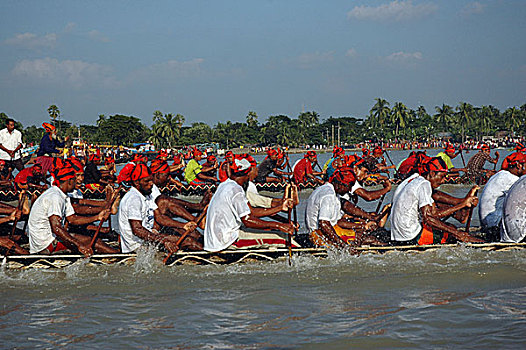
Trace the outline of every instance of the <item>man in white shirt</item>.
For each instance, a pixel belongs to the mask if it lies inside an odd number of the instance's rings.
[[[503,215],[501,227],[501,242],[512,243],[524,243],[526,239],[526,176],[521,176],[509,190],[503,205]]]
[[[435,157],[428,160],[422,168],[422,174],[413,174],[399,185],[393,196],[391,218],[391,240],[404,244],[417,244],[421,245],[439,243],[441,237],[434,237],[434,233],[440,234],[446,233],[451,235],[460,241],[469,242],[484,242],[440,220],[448,217],[462,209],[477,205],[478,199],[474,196],[468,196],[459,203],[441,210],[437,207],[433,195],[433,190],[437,188],[444,182],[448,170],[444,160]]]
[[[231,178],[221,183],[218,187],[210,202],[206,222],[204,233],[204,249],[213,252],[224,250],[237,241],[240,235],[240,229],[242,224],[247,227],[255,229],[280,231],[288,234],[292,234],[294,230],[294,225],[287,223],[283,223],[264,221],[257,218],[252,212],[245,195],[245,190],[248,185],[249,177],[252,167],[257,165],[252,163],[245,157],[242,158],[238,157],[235,161],[235,169],[232,170]]]
[[[127,253],[136,251],[140,246],[146,242],[152,242],[162,244],[166,250],[172,253],[178,250],[177,244],[177,237],[158,233],[153,229],[154,217],[154,212],[157,207],[150,197],[152,193],[153,181],[151,172],[145,164],[139,163],[132,170],[130,176],[132,183],[132,187],[122,199],[119,206],[118,219],[121,242],[121,252]]]
[[[355,246],[364,243],[377,244],[381,245],[383,243],[377,241],[375,237],[371,236],[366,233],[377,228],[377,223],[373,221],[369,222],[349,220],[343,214],[348,214],[342,204],[342,197],[350,191],[356,180],[350,167],[340,167],[333,174],[327,183],[319,187],[311,193],[307,201],[305,212],[305,221],[312,243],[318,246],[330,245],[341,248],[350,249],[350,245]]]
[[[1,130],[0,131],[0,159],[6,161],[6,166],[12,169],[16,168],[20,172],[24,167],[19,150],[23,147],[22,141],[22,137],[21,132],[15,129],[15,121],[9,117],[6,121],[6,128]]]
[[[509,190],[512,186],[521,176],[526,174],[526,155],[519,152],[515,152],[505,158],[502,164],[501,170],[491,177],[485,185],[480,197],[479,208],[479,217],[482,228],[488,235],[488,239],[494,241],[500,238],[500,225],[502,217],[503,207],[504,200]]]
[[[50,254],[68,249],[89,256],[93,254],[93,249],[90,245],[92,237],[69,233],[63,225],[66,219],[70,224],[77,225],[82,225],[101,220],[106,219],[109,214],[108,210],[101,211],[98,215],[87,217],[82,217],[76,216],[67,194],[75,189],[76,177],[74,169],[70,167],[63,167],[54,173],[55,180],[52,186],[36,199],[29,216],[28,227],[30,250],[30,254]],[[116,253],[117,251],[101,242],[96,242],[94,246],[95,250],[102,253]]]

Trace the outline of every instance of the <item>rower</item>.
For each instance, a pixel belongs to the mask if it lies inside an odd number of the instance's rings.
[[[305,212],[305,221],[312,243],[318,246],[334,246],[341,248],[350,249],[350,245],[359,245],[363,243],[378,243],[375,237],[370,236],[366,233],[377,228],[376,222],[363,222],[355,223],[354,220],[348,220],[344,217],[345,211],[345,205],[342,209],[341,201],[341,197],[350,191],[355,181],[355,178],[351,168],[347,167],[340,167],[334,173],[327,183],[315,189],[309,197],[307,201]]]
[[[81,217],[76,215],[69,198],[66,194],[74,190],[76,183],[76,176],[73,168],[66,166],[57,170],[54,175],[55,179],[52,187],[47,190],[35,200],[29,215],[28,229],[31,254],[49,254],[66,250],[70,250],[77,251],[85,256],[89,256],[93,254],[93,250],[91,246],[91,237],[69,233],[63,225],[64,219],[74,225],[82,225],[102,220],[107,218],[110,212],[109,210],[103,210],[97,215],[89,217]],[[116,253],[117,251],[101,242],[96,242],[94,246],[95,250],[101,253]]]
[[[102,185],[107,185],[108,181],[102,178],[102,174],[100,170],[99,171],[98,166],[101,160],[99,155],[95,154],[91,154],[88,158],[88,161],[85,167],[84,172],[84,182],[88,187],[92,188],[99,187]]]
[[[409,156],[409,157],[402,161],[399,166],[395,173],[395,177],[399,179],[404,180],[410,176],[414,174],[419,172],[419,168],[429,159],[432,158],[427,155],[425,150],[421,151],[412,151]]]
[[[106,155],[105,158],[104,162],[104,166],[103,166],[99,169],[102,176],[102,179],[109,183],[114,183],[116,180],[116,167],[115,160],[112,155]]]
[[[137,153],[136,153],[132,159],[132,161],[126,164],[121,170],[117,178],[117,182],[120,183],[125,182],[127,183],[131,181],[131,173],[136,166],[141,163],[146,164],[147,162],[147,157],[141,155]]]
[[[327,172],[326,173],[326,178],[330,178],[336,169],[342,165],[341,163],[345,155],[345,151],[340,147],[338,146],[334,146],[333,152],[333,156],[325,163],[322,169]]]
[[[42,167],[40,164],[36,164],[31,167],[25,168],[17,174],[14,180],[15,186],[17,190],[28,189],[44,191],[48,187],[45,183],[45,179],[43,176]]]
[[[349,192],[351,196],[358,196],[367,201],[373,201],[379,199],[391,190],[391,182],[388,178],[382,181],[383,188],[378,190],[370,191],[365,189],[362,184],[369,175],[365,162],[363,159],[355,155],[351,155],[345,159],[346,165],[352,169],[355,176],[356,180],[350,192]]]
[[[466,242],[481,242],[483,241],[470,235],[441,220],[450,216],[462,209],[477,205],[478,199],[472,195],[462,199],[459,204],[440,210],[433,198],[433,190],[439,187],[445,180],[447,173],[447,167],[441,158],[435,157],[426,162],[423,166],[420,174],[413,174],[399,185],[394,194],[390,219],[391,227],[391,240],[399,244],[409,245],[416,244],[421,245],[439,243],[442,233],[450,234],[458,240]],[[434,237],[435,231],[440,237]]]
[[[153,207],[154,217],[155,221],[153,227],[145,227],[149,230],[155,229],[159,232],[180,235],[189,229],[191,232],[183,242],[181,247],[190,250],[202,250],[202,237],[200,233],[195,230],[197,219],[185,208],[187,205],[196,204],[173,198],[162,194],[159,188],[165,187],[170,179],[170,170],[168,162],[156,159],[152,163],[150,167],[152,174],[153,183],[151,195],[146,197],[146,201],[148,205]],[[174,220],[173,217],[178,217],[188,221],[185,223]],[[200,206],[207,204],[207,201]]]
[[[388,166],[386,165],[386,161],[384,157],[383,158],[384,151],[381,146],[377,145],[372,151],[372,155],[364,156],[364,160],[366,168],[368,169],[369,173],[374,174],[381,173],[379,172],[389,173],[389,169],[394,169],[395,167],[394,165]]]
[[[7,168],[5,161],[1,160],[0,161],[0,188],[5,189],[9,188],[10,189],[14,188],[13,187],[13,178],[11,170],[8,166]]]
[[[479,216],[482,230],[488,234],[488,239],[492,241],[497,241],[500,237],[500,230],[504,200],[508,191],[515,182],[522,176],[526,174],[526,155],[519,152],[515,152],[505,158],[502,163],[501,170],[491,177],[485,185],[480,197],[479,206]]]
[[[184,174],[185,181],[189,184],[195,185],[202,184],[210,183],[210,182],[214,183],[218,181],[216,177],[212,177],[203,175],[210,171],[218,168],[218,163],[211,167],[204,167],[198,163],[204,157],[202,152],[196,148],[192,153],[193,157],[188,163],[185,169]]]
[[[226,180],[219,185],[209,204],[208,213],[204,233],[204,249],[212,252],[224,250],[236,242],[239,238],[243,238],[245,233],[241,228],[242,223],[245,227],[255,229],[280,231],[291,235],[295,228],[292,224],[259,220],[252,212],[245,196],[245,189],[248,187],[249,175],[254,165],[245,157],[241,156],[235,159],[235,169],[232,173],[231,178]]]
[[[451,144],[448,143],[446,147],[443,152],[439,152],[436,156],[442,158],[446,165],[448,169],[448,173],[457,173],[457,176],[460,171],[466,171],[465,169],[461,168],[455,168],[451,160],[460,154],[460,152],[456,152],[456,151],[455,147]]]
[[[473,156],[468,162],[466,169],[466,174],[469,179],[473,182],[477,184],[482,184],[488,178],[494,174],[495,172],[491,170],[483,170],[486,161],[489,161],[490,163],[497,164],[500,155],[498,151],[495,152],[495,159],[491,158],[490,153],[490,148],[488,144],[483,144],[480,151]]]
[[[234,155],[232,151],[227,151],[224,156],[224,160],[220,165],[218,171],[218,177],[220,182],[223,182],[231,176],[231,166],[233,165],[234,159]]]
[[[210,154],[208,156],[207,154],[206,162],[202,164],[202,168],[205,169],[211,169],[206,171],[201,170],[200,174],[201,178],[208,177],[211,181],[216,182],[218,181],[217,176],[217,170],[219,167],[216,155]]]
[[[258,183],[278,183],[283,182],[282,176],[275,177],[270,175],[273,174],[279,173],[281,174],[290,175],[290,173],[286,173],[280,172],[277,164],[279,155],[279,152],[275,149],[267,149],[267,157],[262,161],[258,167],[258,174],[254,181]]]
[[[185,166],[182,154],[180,153],[175,153],[174,156],[174,160],[171,166],[170,167],[170,174],[172,179],[180,181],[184,181],[184,168]]]
[[[297,185],[311,181],[313,181],[318,184],[322,184],[325,182],[316,176],[323,176],[326,172],[317,172],[313,170],[313,165],[317,163],[317,156],[316,152],[311,150],[311,151],[306,152],[303,159],[297,161],[293,168],[293,176],[294,181]]]
[[[118,219],[121,242],[121,252],[126,253],[135,252],[140,246],[147,242],[152,242],[162,244],[166,250],[172,253],[178,250],[177,244],[177,237],[159,233],[153,230],[155,203],[147,203],[147,198],[152,194],[153,180],[151,172],[145,164],[139,163],[132,171],[130,177],[132,184],[131,188],[122,199],[119,206]]]

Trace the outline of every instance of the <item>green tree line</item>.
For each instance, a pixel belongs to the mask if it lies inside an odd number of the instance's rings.
[[[330,144],[334,129],[334,138],[337,139],[338,128],[342,144],[352,144],[370,140],[387,140],[424,141],[448,136],[457,141],[463,141],[469,138],[479,140],[485,135],[494,136],[499,132],[504,132],[509,136],[522,137],[526,136],[526,103],[519,107],[511,107],[502,111],[491,105],[478,107],[466,102],[461,102],[456,106],[443,104],[428,112],[422,105],[413,110],[401,102],[392,103],[377,97],[367,116],[360,117],[346,116],[322,118],[316,111],[301,112],[295,119],[285,115],[270,115],[263,123],[255,111],[249,111],[244,122],[222,122],[212,125],[201,122],[195,122],[190,125],[185,125],[185,117],[180,114],[164,113],[158,110],[153,112],[151,128],[145,125],[140,118],[118,114],[110,116],[99,115],[94,125],[85,124],[75,125],[61,118],[60,110],[56,105],[52,105],[47,109],[50,120],[60,131],[60,135],[75,138],[80,134],[84,142],[101,144],[128,145],[138,142],[150,141],[158,148],[166,148],[205,143],[218,143],[223,147],[232,148],[244,145],[253,145],[264,146],[277,144],[294,147],[316,144]],[[16,128],[22,131],[25,142],[38,144],[44,133],[43,127],[33,125],[24,128],[18,120]],[[0,112],[0,121],[5,125],[6,114]]]

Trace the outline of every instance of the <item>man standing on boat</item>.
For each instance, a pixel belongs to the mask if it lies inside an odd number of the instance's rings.
[[[235,159],[235,168],[232,172],[231,178],[224,181],[218,187],[210,202],[206,222],[204,233],[204,249],[213,252],[224,250],[243,237],[244,232],[240,230],[242,225],[252,229],[280,231],[288,234],[292,234],[294,230],[294,225],[287,223],[283,223],[264,221],[259,219],[253,215],[247,199],[245,195],[245,190],[248,185],[249,175],[252,169],[256,165],[251,163],[246,157],[239,157]]]
[[[4,160],[7,167],[20,171],[25,168],[21,158],[20,151],[23,146],[22,141],[22,137],[21,132],[15,129],[15,121],[9,117],[6,121],[6,128],[0,130],[0,160]]]
[[[392,210],[390,218],[391,226],[391,240],[400,244],[409,245],[417,244],[422,245],[439,243],[444,233],[450,235],[463,242],[481,242],[483,241],[470,235],[441,220],[448,217],[465,208],[477,205],[478,199],[474,196],[466,196],[459,204],[448,207],[442,210],[438,208],[433,197],[433,190],[437,188],[444,183],[448,168],[441,158],[434,157],[427,161],[423,166],[420,174],[413,174],[400,184],[394,194],[392,204]]]
[[[61,152],[57,148],[64,147],[65,143],[60,141],[57,137],[56,130],[55,126],[48,123],[43,123],[42,125],[46,132],[42,138],[40,144],[37,154],[38,158],[36,160],[37,163],[41,164],[43,173],[45,175],[52,170],[53,155]],[[70,138],[66,137],[65,142]]]
[[[315,172],[313,169],[313,165],[317,164],[317,156],[316,152],[311,150],[306,153],[303,158],[296,163],[293,168],[293,176],[294,182],[298,185],[309,181],[313,181],[318,184],[322,184],[325,182],[316,176],[322,176],[326,173],[322,172]]]
[[[63,225],[66,219],[70,224],[77,225],[84,225],[107,218],[109,214],[109,210],[103,210],[97,215],[89,217],[84,217],[76,216],[67,193],[72,192],[76,184],[76,177],[75,170],[69,166],[55,170],[53,186],[40,195],[35,202],[29,215],[28,226],[30,249],[30,254],[49,254],[65,250],[70,250],[78,252],[85,256],[89,256],[93,254],[93,250],[90,245],[92,237],[69,233]],[[116,253],[117,251],[100,242],[96,242],[94,247],[98,252],[105,253]]]
[[[485,185],[480,197],[479,206],[479,217],[482,228],[488,235],[489,240],[494,241],[498,240],[500,235],[500,229],[502,217],[504,200],[510,188],[522,176],[526,174],[526,155],[519,152],[515,152],[505,158],[502,164],[501,170],[491,177]]]
[[[177,237],[158,233],[152,229],[154,224],[154,211],[157,209],[156,204],[151,202],[151,197],[153,184],[153,180],[151,172],[145,164],[140,163],[135,166],[131,173],[130,178],[132,182],[132,187],[121,200],[119,207],[118,216],[119,228],[121,240],[121,249],[123,253],[128,253],[136,251],[140,246],[147,242],[151,242],[161,244],[171,253],[177,251]]]

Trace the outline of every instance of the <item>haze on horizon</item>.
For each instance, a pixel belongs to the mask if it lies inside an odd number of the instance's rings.
[[[435,106],[444,103],[454,106],[463,101],[476,105],[493,105],[502,110],[526,103],[526,2],[517,0],[443,1],[432,0],[292,1],[101,1],[88,2],[76,1],[0,1],[0,81],[0,110],[27,126],[48,121],[47,108],[52,104],[59,106],[63,118],[76,124],[94,124],[99,114],[124,114],[141,118],[145,124],[151,125],[154,110],[185,115],[186,124],[202,121],[213,125],[219,121],[243,121],[249,111],[256,111],[261,123],[270,115],[284,114],[295,118],[303,109],[318,112],[322,118],[345,116],[365,117],[378,96],[392,102],[401,101],[411,108],[423,105],[433,115]]]

